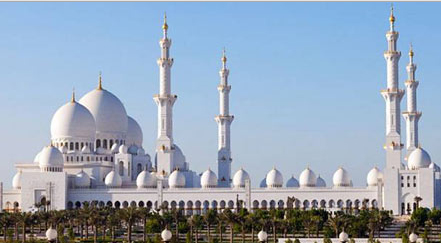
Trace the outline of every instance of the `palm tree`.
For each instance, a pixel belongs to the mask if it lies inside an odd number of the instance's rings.
[[[133,224],[135,224],[139,218],[139,215],[136,207],[133,207],[131,206],[129,207],[118,211],[121,219],[122,220],[126,223],[127,231],[127,241],[130,243],[132,242],[132,228]]]
[[[342,218],[341,214],[336,212],[333,217],[331,212],[330,215],[332,216],[328,218],[327,225],[333,229],[335,233],[335,237],[338,237],[339,233],[339,230],[341,226],[342,222]]]
[[[118,214],[119,209],[109,208],[109,214],[107,218],[107,225],[111,232],[111,238],[112,242],[115,242],[115,228],[118,226],[120,222],[119,213]]]
[[[251,231],[251,234],[252,240],[250,241],[254,242],[255,240],[255,230],[257,225],[259,221],[259,218],[257,214],[255,213],[249,213],[246,218],[247,224],[249,227]]]
[[[225,209],[222,214],[223,217],[225,221],[229,226],[230,234],[230,243],[233,243],[234,233],[234,226],[237,222],[237,218],[235,214],[229,209]]]
[[[147,238],[147,230],[146,226],[147,220],[151,215],[150,208],[146,207],[141,207],[143,208],[139,208],[138,211],[140,217],[142,221],[143,229],[143,242],[146,242]]]
[[[81,209],[79,213],[79,217],[80,217],[82,222],[81,225],[81,239],[83,235],[83,225],[85,226],[86,240],[89,238],[89,230],[88,232],[89,225],[89,221],[88,219],[90,218],[92,211],[89,202],[85,201],[87,202],[83,202],[83,206]]]
[[[10,212],[5,211],[1,213],[0,222],[3,228],[3,241],[6,242],[7,238],[7,232],[9,227],[13,225],[13,217]]]
[[[245,241],[245,229],[247,222],[246,220],[248,213],[247,209],[243,208],[242,207],[236,215],[236,221],[240,224],[241,228],[241,233],[242,243],[246,242]]]
[[[90,225],[92,226],[93,234],[94,234],[93,239],[94,239],[94,243],[98,242],[97,241],[98,225],[100,224],[101,220],[101,215],[100,215],[98,210],[93,206],[93,207],[90,214],[89,213],[89,217],[87,220],[89,224]]]
[[[210,234],[211,229],[211,225],[215,224],[216,223],[218,218],[217,215],[217,211],[212,209],[208,209],[210,210],[207,210],[203,217],[203,219],[207,227],[207,232],[208,242],[211,242],[211,232]]]
[[[421,198],[423,197],[418,196],[417,195],[414,199],[416,203],[416,208],[419,208],[420,201],[424,200]]]
[[[189,226],[190,224],[191,231],[192,233],[194,229],[195,235],[195,242],[198,243],[199,238],[198,233],[199,227],[200,229],[203,223],[202,217],[199,215],[192,215],[188,220]]]
[[[22,242],[25,243],[26,241],[26,230],[28,225],[31,224],[32,217],[32,213],[28,212],[24,212],[22,213],[18,213],[17,216],[17,224],[21,224],[22,226],[22,233],[23,237],[22,238]]]

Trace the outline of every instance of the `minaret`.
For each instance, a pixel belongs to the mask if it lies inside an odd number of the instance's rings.
[[[157,61],[159,67],[160,77],[160,85],[159,94],[154,95],[154,100],[158,107],[158,135],[156,145],[156,161],[157,171],[160,172],[164,170],[167,174],[171,173],[175,168],[173,157],[174,151],[174,147],[172,131],[172,111],[173,105],[177,98],[176,95],[171,94],[171,68],[173,64],[173,58],[170,58],[169,53],[171,42],[167,35],[168,28],[166,16],[164,14],[164,22],[162,27],[163,31],[163,36],[159,42],[161,49],[161,56]]]
[[[386,143],[384,147],[386,151],[386,168],[400,168],[401,164],[401,150],[402,148],[400,130],[401,115],[400,108],[400,103],[404,93],[404,91],[399,89],[398,82],[398,63],[402,52],[397,51],[397,41],[399,34],[394,28],[395,18],[393,14],[393,8],[391,8],[390,23],[390,29],[386,34],[388,45],[388,50],[383,53],[387,64],[387,89],[380,91],[385,100],[386,104]]]
[[[228,83],[228,79],[229,71],[226,67],[226,62],[227,60],[224,49],[222,60],[222,68],[219,73],[220,75],[220,83],[218,86],[219,96],[220,114],[214,118],[218,124],[218,187],[230,187],[231,179],[231,161],[232,163],[230,144],[230,127],[233,120],[235,117],[229,114],[229,94],[231,87]]]
[[[406,121],[406,145],[407,153],[406,158],[412,151],[418,147],[418,122],[422,114],[422,113],[417,111],[417,89],[419,82],[415,80],[415,72],[417,68],[416,64],[414,64],[413,59],[414,54],[413,49],[411,44],[409,55],[409,63],[406,68],[408,75],[408,79],[405,81],[407,97],[407,111],[403,112],[403,116]]]

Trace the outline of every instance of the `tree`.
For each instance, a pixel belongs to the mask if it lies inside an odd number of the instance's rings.
[[[328,218],[327,225],[333,229],[335,234],[336,239],[337,238],[339,234],[339,231],[341,227],[342,223],[342,219],[341,214],[336,212],[333,217],[331,212],[330,215],[332,216]]]
[[[229,209],[225,209],[222,213],[222,216],[227,224],[228,224],[230,232],[230,243],[233,243],[234,239],[234,226],[237,222],[237,218],[235,214]]]
[[[207,227],[207,234],[208,242],[210,243],[211,241],[211,225],[212,225],[216,223],[218,218],[217,215],[217,211],[212,209],[208,209],[204,215],[203,214],[203,219]]]
[[[22,242],[25,243],[26,241],[26,230],[28,225],[32,223],[32,213],[28,212],[24,212],[22,213],[18,213],[17,216],[17,223],[21,224],[22,226],[22,233],[23,237],[22,238]]]
[[[191,233],[192,235],[194,230],[195,234],[195,242],[198,243],[198,237],[199,239],[198,232],[200,231],[197,231],[201,228],[203,221],[202,217],[199,215],[193,215],[189,218],[188,219],[188,224],[190,225],[190,229],[192,233]]]
[[[122,220],[126,223],[127,231],[127,241],[130,243],[132,242],[132,226],[136,223],[139,218],[139,215],[136,207],[131,206],[127,208],[125,208],[123,209],[118,211],[120,219]]]
[[[146,242],[147,238],[147,230],[146,223],[147,225],[147,220],[151,215],[150,208],[146,207],[141,207],[143,208],[139,208],[139,215],[142,221],[143,229],[143,242]]]

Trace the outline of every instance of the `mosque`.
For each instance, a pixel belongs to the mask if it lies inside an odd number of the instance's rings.
[[[219,96],[219,114],[214,118],[218,125],[218,141],[217,172],[208,169],[202,173],[192,171],[186,157],[173,138],[173,106],[177,99],[171,88],[171,69],[174,61],[170,55],[171,39],[167,36],[168,27],[166,17],[162,26],[163,35],[159,42],[161,55],[157,62],[159,67],[159,93],[152,97],[158,108],[158,128],[154,159],[143,148],[143,132],[136,120],[127,114],[125,107],[119,98],[103,87],[101,75],[97,87],[77,100],[74,93],[69,101],[56,111],[51,120],[51,141],[35,157],[33,163],[14,164],[17,172],[12,181],[12,189],[5,190],[1,183],[0,192],[0,206],[5,210],[31,211],[44,201],[50,209],[66,209],[80,207],[87,201],[100,207],[107,206],[121,208],[131,206],[159,208],[164,207],[180,209],[189,215],[202,212],[208,208],[218,209],[243,207],[248,209],[293,208],[309,209],[322,208],[331,211],[373,207],[392,211],[394,215],[409,214],[418,206],[431,207],[441,207],[440,183],[441,179],[440,168],[432,161],[428,153],[419,146],[418,122],[422,114],[417,108],[417,88],[419,84],[415,77],[416,65],[413,61],[414,53],[411,47],[409,54],[409,62],[406,68],[408,75],[404,90],[399,88],[398,65],[401,54],[397,49],[398,32],[394,28],[395,19],[392,9],[390,17],[390,29],[386,32],[387,49],[384,53],[387,66],[387,87],[381,92],[386,104],[386,122],[385,143],[386,157],[384,170],[374,167],[367,174],[366,185],[354,186],[348,172],[340,166],[334,174],[330,186],[308,166],[297,178],[291,177],[285,182],[282,173],[275,168],[271,169],[258,188],[251,188],[251,177],[243,167],[232,175],[231,169],[232,159],[230,141],[230,127],[235,117],[229,113],[229,95],[231,88],[228,78],[227,59],[224,52],[220,71]],[[401,142],[401,115],[406,122],[406,153],[402,152],[404,146]],[[400,103],[405,93],[407,100],[407,111],[400,112]]]

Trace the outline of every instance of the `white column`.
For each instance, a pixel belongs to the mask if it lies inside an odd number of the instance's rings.
[[[401,162],[401,150],[402,148],[400,130],[400,124],[401,120],[400,113],[400,103],[404,93],[404,91],[399,89],[398,80],[398,63],[402,52],[397,51],[397,41],[399,34],[394,28],[395,18],[391,12],[390,21],[390,29],[386,34],[388,45],[388,50],[383,53],[387,64],[387,89],[380,91],[385,100],[386,104],[386,143],[384,147],[386,151],[386,166],[389,168],[400,168]]]
[[[418,122],[422,114],[422,113],[417,111],[417,89],[419,82],[415,80],[415,72],[417,68],[416,64],[414,64],[413,59],[414,53],[411,46],[409,53],[409,63],[406,68],[408,74],[408,78],[405,82],[407,98],[407,111],[403,112],[403,116],[406,122],[406,146],[407,152],[406,159],[412,151],[418,147]]]
[[[233,120],[235,117],[229,114],[229,94],[231,87],[228,83],[228,79],[229,71],[226,67],[226,63],[227,59],[224,51],[222,59],[222,68],[219,73],[220,75],[220,83],[218,86],[219,95],[220,99],[220,114],[214,118],[218,124],[218,187],[230,187],[231,179],[231,161],[232,163],[230,144],[230,127]]]
[[[173,125],[172,118],[173,105],[177,98],[176,95],[171,94],[171,68],[173,64],[173,58],[170,58],[169,53],[171,42],[167,35],[168,27],[165,15],[164,19],[163,30],[163,37],[159,42],[161,49],[161,56],[157,61],[159,67],[160,81],[159,94],[154,95],[154,100],[158,107],[158,135],[156,145],[157,158],[156,165],[159,173],[164,170],[167,174],[171,173],[175,167],[173,163],[173,154],[174,150],[172,129]]]

